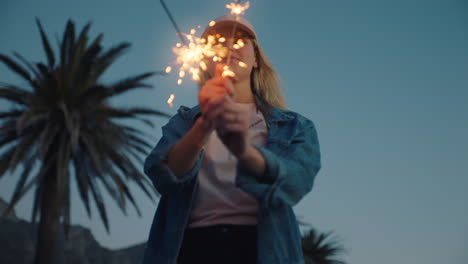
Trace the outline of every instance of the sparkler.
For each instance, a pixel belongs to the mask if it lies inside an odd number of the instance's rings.
[[[210,35],[205,38],[200,38],[195,36],[196,30],[192,29],[189,34],[183,34],[188,41],[187,45],[178,44],[172,49],[176,56],[176,64],[181,65],[179,69],[179,78],[178,83],[181,83],[182,78],[189,74],[191,75],[193,80],[200,81],[199,74],[200,74],[200,70],[205,71],[207,70],[206,59],[213,58],[213,61],[222,61],[222,58],[227,57],[228,49],[223,43],[223,39],[218,35]]]
[[[217,34],[213,35],[209,35],[205,38],[200,38],[195,36],[196,30],[191,28],[190,33],[186,34],[181,32],[171,13],[163,0],[159,0],[172,23],[178,35],[181,39],[182,43],[177,43],[173,50],[176,56],[176,64],[180,65],[179,70],[177,84],[182,85],[182,80],[187,74],[191,75],[193,80],[200,82],[200,71],[207,71],[206,61],[211,59],[215,62],[222,62],[227,55],[227,63],[222,74],[223,77],[235,77],[235,73],[228,68],[231,60],[231,49],[225,46],[226,38]],[[247,2],[243,5],[237,0],[236,3],[231,3],[225,6],[231,10],[231,14],[235,14],[237,21],[240,15],[244,14],[251,4]],[[238,49],[244,46],[243,40],[239,39],[235,43],[230,41],[231,48]],[[172,93],[166,102],[172,107],[175,96]],[[245,68],[248,65],[239,60],[238,65]],[[231,40],[233,39],[236,27],[236,23],[232,30]],[[171,73],[172,67],[168,66],[164,72]],[[210,27],[215,26],[216,22],[212,20],[209,24]]]
[[[237,15],[243,15],[245,12],[250,6],[250,2],[248,1],[243,5],[241,4],[239,0],[235,2],[237,3],[231,3],[226,5],[226,9],[227,8],[231,10],[231,14]]]
[[[248,0],[243,6],[240,2],[240,0],[236,0],[236,3],[231,3],[225,6],[229,9],[231,10],[231,14],[234,14],[236,18],[236,22],[238,20],[240,15],[245,13],[245,9],[246,10],[250,7],[250,3]],[[235,23],[233,27],[231,35],[231,39],[233,38],[236,31],[237,23]],[[231,60],[231,51],[229,51],[227,62],[228,66],[230,64]],[[234,46],[236,45],[235,43],[232,47],[238,50],[240,47],[239,43],[238,46]],[[240,63],[239,66],[241,66],[242,67]]]

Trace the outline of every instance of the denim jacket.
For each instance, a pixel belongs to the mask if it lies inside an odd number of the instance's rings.
[[[304,263],[302,251],[300,230],[292,207],[298,203],[312,188],[316,176],[321,167],[319,143],[314,123],[306,118],[294,112],[270,107],[266,116],[268,134],[265,146],[256,148],[260,151],[266,161],[266,174],[260,179],[249,173],[247,169],[238,163],[235,183],[237,187],[250,194],[258,200],[257,251],[257,264],[287,264]],[[196,119],[200,114],[199,106],[189,108],[182,106],[162,129],[163,135],[156,146],[145,160],[144,170],[161,196],[151,228],[142,264],[175,264],[183,239],[184,231],[188,224],[191,208],[198,185],[197,176],[204,154],[202,150],[194,167],[180,178],[175,177],[172,171],[162,162],[171,147],[190,130]]]

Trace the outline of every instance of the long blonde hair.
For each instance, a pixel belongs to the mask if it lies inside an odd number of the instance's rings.
[[[269,105],[283,109],[286,109],[286,103],[281,88],[281,81],[277,73],[272,66],[266,55],[259,45],[256,39],[252,39],[255,51],[258,67],[252,69],[251,78],[251,87],[256,98]]]
[[[251,77],[250,75],[252,92],[257,102],[266,103],[267,105],[283,109],[287,109],[285,100],[281,88],[281,81],[277,73],[272,66],[263,50],[259,47],[257,40],[252,38],[251,40],[253,44],[258,67],[252,68]],[[200,75],[200,87],[203,86],[204,82],[212,76],[206,71],[202,71]]]

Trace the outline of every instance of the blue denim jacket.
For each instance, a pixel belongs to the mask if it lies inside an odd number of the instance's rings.
[[[266,143],[264,147],[256,147],[262,154],[266,162],[266,175],[261,179],[257,179],[238,163],[235,185],[255,197],[259,203],[257,234],[257,264],[285,264],[304,263],[301,244],[301,236],[298,224],[292,207],[300,201],[312,188],[316,176],[321,167],[319,143],[315,126],[313,122],[294,112],[271,107],[266,115],[268,134]],[[175,264],[189,218],[192,204],[198,186],[197,175],[204,155],[202,150],[194,167],[181,178],[176,178],[172,171],[162,162],[168,151],[192,126],[200,113],[199,106],[189,108],[182,106],[162,129],[163,135],[157,145],[145,160],[144,170],[161,196],[151,228],[142,264]]]

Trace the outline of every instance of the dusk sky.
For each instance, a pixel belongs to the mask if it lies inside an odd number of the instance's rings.
[[[312,120],[316,124],[322,156],[322,168],[316,179],[314,189],[294,208],[300,218],[322,232],[331,231],[346,249],[343,259],[354,264],[466,264],[468,257],[468,0],[304,0],[300,1],[252,0],[245,17],[254,24],[262,46],[282,79],[288,107]],[[45,61],[45,56],[34,17],[39,18],[55,50],[57,37],[61,37],[68,19],[72,19],[80,31],[88,21],[92,22],[91,39],[103,32],[105,49],[125,41],[132,44],[130,51],[116,61],[103,76],[104,83],[149,71],[158,71],[173,63],[174,57],[171,49],[179,39],[158,0],[121,1],[97,0],[70,1],[66,0],[0,0],[0,53],[10,55],[15,51],[32,61]],[[144,214],[140,219],[130,207],[128,218],[123,215],[113,201],[106,199],[112,233],[107,234],[94,207],[92,219],[88,219],[76,189],[72,188],[72,223],[88,227],[102,246],[115,249],[146,241],[157,203],[152,203],[138,188],[132,187]],[[180,87],[175,74],[147,79],[154,89],[125,94],[111,102],[115,105],[152,107],[173,114],[180,105],[193,106],[197,103],[197,84],[187,79]],[[199,25],[203,27],[211,20],[228,12],[225,6],[229,1],[200,0],[196,1],[165,0],[184,33]],[[18,174],[13,173],[0,179],[0,198],[10,199]],[[16,206],[17,216],[29,220],[31,216],[33,191]],[[2,64],[0,68],[0,81],[22,85],[26,84]],[[161,135],[161,126],[168,120],[154,117],[155,129],[137,125],[154,136],[151,143],[155,145]],[[176,95],[174,108],[170,108],[165,102],[172,92]],[[11,103],[0,100],[0,110],[10,109]]]

